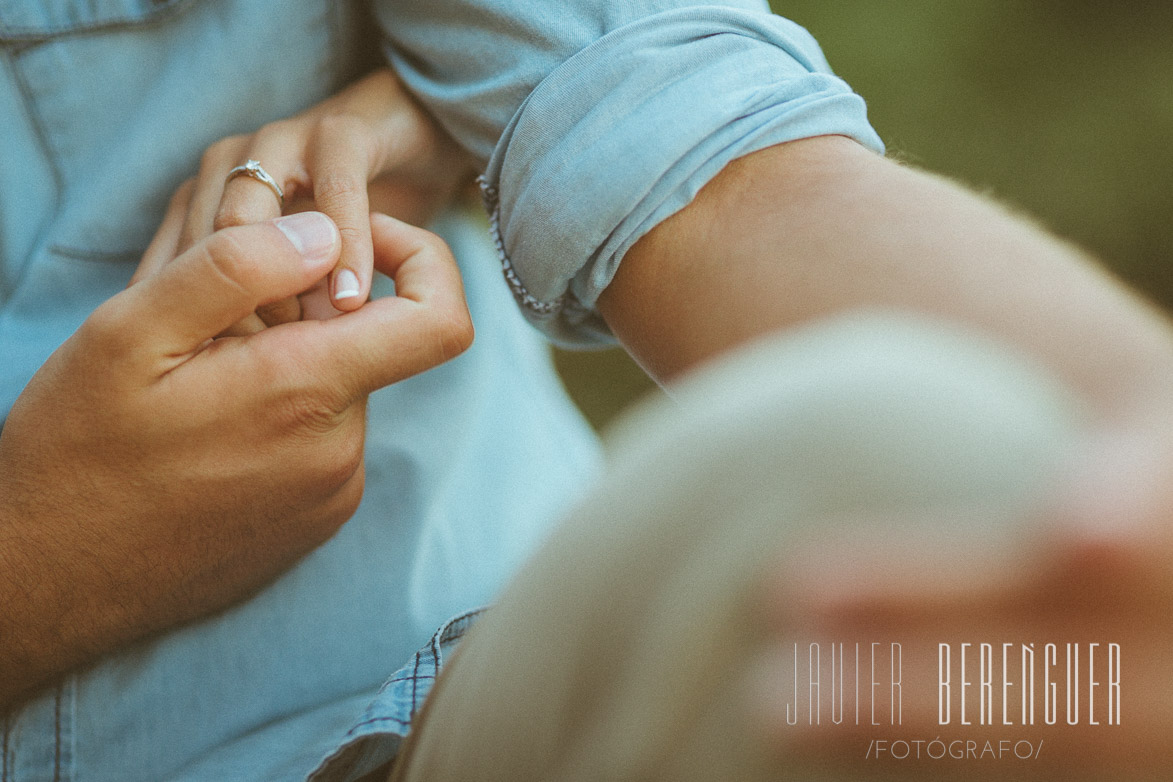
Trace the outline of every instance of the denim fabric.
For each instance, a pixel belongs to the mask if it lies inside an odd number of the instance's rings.
[[[673,386],[672,400],[655,399],[609,429],[607,471],[517,576],[465,640],[417,723],[392,780],[396,782],[854,782],[959,779],[963,772],[912,763],[847,771],[838,762],[848,753],[864,759],[869,697],[840,672],[839,693],[847,683],[847,713],[863,701],[862,726],[832,725],[827,700],[828,631],[865,642],[864,659],[847,667],[867,682],[866,624],[857,613],[839,623],[826,613],[778,611],[784,590],[795,584],[809,595],[818,576],[848,594],[853,572],[865,583],[909,584],[920,562],[928,563],[917,586],[948,583],[939,566],[969,549],[988,565],[986,585],[1031,559],[1056,528],[1049,513],[1056,481],[1086,447],[1090,411],[1063,381],[996,342],[958,326],[904,313],[866,312],[830,318],[770,336],[713,361]],[[793,727],[752,707],[754,685],[773,691],[779,705],[790,687],[782,677],[783,642],[823,642],[822,691],[812,693],[815,725]],[[905,654],[934,654],[935,642],[911,629],[931,614],[913,612],[911,591],[897,612],[876,621],[877,641],[906,641]],[[899,551],[912,572],[881,575],[873,568]],[[899,615],[911,632],[890,637]],[[1025,778],[1009,769],[996,778]],[[918,711],[928,706],[917,686]],[[881,726],[871,736],[901,731]]]
[[[456,137],[486,164],[499,248],[479,221],[449,214],[434,227],[455,249],[477,331],[477,343],[459,359],[371,396],[366,495],[356,515],[334,538],[256,596],[219,614],[121,650],[66,678],[0,721],[0,782],[47,780],[299,780],[345,744],[384,680],[450,616],[488,602],[598,468],[597,444],[560,389],[541,336],[527,324],[521,309],[550,334],[570,342],[606,339],[589,306],[627,247],[736,155],[785,137],[844,132],[877,147],[859,99],[829,73],[814,42],[796,26],[761,13],[755,1],[681,12],[686,0],[546,4],[517,0],[378,0],[373,25],[366,2],[322,0],[0,0],[0,417],[4,416],[33,373],[98,304],[123,289],[178,183],[194,174],[203,148],[223,136],[247,131],[315,104],[389,56],[414,90]],[[734,96],[702,112],[671,85],[686,76],[685,94]],[[536,317],[530,302],[572,302]]]
[[[308,782],[343,782],[356,779],[377,769],[394,758],[415,717],[431,690],[445,661],[468,630],[486,609],[477,609],[454,618],[439,628],[430,641],[405,665],[385,682],[374,699],[347,734],[342,745],[326,759],[311,775]]]
[[[703,185],[733,159],[774,144],[816,135],[841,134],[881,152],[883,144],[869,125],[863,100],[833,74],[816,41],[800,25],[770,14],[764,0],[732,0],[705,5],[685,0],[644,0],[620,3],[598,0],[551,4],[508,0],[433,0],[379,4],[379,17],[388,32],[387,54],[407,83],[460,141],[487,163],[483,187],[501,260],[513,291],[526,316],[556,342],[575,346],[610,342],[609,331],[593,309],[597,297],[613,277],[625,252],[654,226],[689,203]]]

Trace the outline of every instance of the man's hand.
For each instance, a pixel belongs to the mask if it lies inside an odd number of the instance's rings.
[[[328,217],[312,212],[217,232],[100,307],[38,372],[10,412],[0,442],[0,709],[59,674],[132,640],[220,608],[254,591],[332,535],[354,512],[362,492],[365,395],[450,359],[470,345],[472,331],[457,269],[447,247],[434,235],[378,214],[370,218],[376,268],[394,278],[397,293],[334,319],[284,324],[247,337],[212,338],[260,306],[302,292],[327,275],[339,260],[340,233]],[[184,211],[182,194],[147,257],[174,254]]]

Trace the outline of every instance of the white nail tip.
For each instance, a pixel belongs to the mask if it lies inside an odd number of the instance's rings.
[[[356,297],[360,295],[360,287],[356,276],[351,270],[343,270],[336,276],[334,299],[337,300]]]

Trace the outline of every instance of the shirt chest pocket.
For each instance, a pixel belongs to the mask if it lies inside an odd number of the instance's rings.
[[[192,3],[197,0],[41,0],[37,3],[30,0],[0,0],[0,41],[42,41],[68,35],[146,24]]]

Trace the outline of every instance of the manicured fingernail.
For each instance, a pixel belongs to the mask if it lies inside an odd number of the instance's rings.
[[[360,287],[358,279],[354,272],[348,269],[343,269],[336,275],[334,299],[338,300],[355,297],[360,295]]]
[[[312,264],[330,258],[339,240],[337,228],[331,220],[323,214],[316,212],[304,212],[276,219],[274,223],[285,235],[304,258]]]

